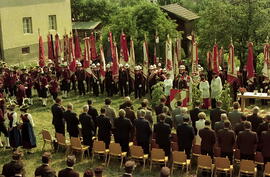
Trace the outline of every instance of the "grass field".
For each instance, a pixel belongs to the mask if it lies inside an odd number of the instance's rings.
[[[37,139],[37,148],[33,149],[34,154],[24,154],[23,160],[25,164],[26,173],[28,177],[34,176],[34,172],[35,168],[41,164],[42,147],[43,143],[42,137],[40,133],[42,129],[48,129],[53,137],[54,133],[54,129],[51,123],[52,119],[50,108],[53,103],[52,98],[48,99],[48,103],[47,107],[42,107],[41,102],[36,99],[34,101],[34,105],[29,108],[29,113],[31,113],[35,123],[35,127],[34,129]],[[88,99],[92,99],[94,102],[94,106],[99,110],[103,105],[105,97],[101,96],[96,98],[89,95],[83,96],[78,96],[71,92],[69,98],[63,100],[63,106],[67,105],[70,101],[74,106],[74,111],[78,114],[82,113],[82,108],[86,103]],[[78,172],[82,175],[85,169],[89,168],[93,168],[100,165],[104,165],[103,162],[96,159],[93,161],[87,158],[83,161],[76,163],[75,168]],[[104,174],[108,177],[114,177],[119,176],[123,173],[123,169],[119,169],[119,162],[116,160],[112,160],[109,168],[104,169]],[[65,167],[65,156],[64,152],[60,152],[56,153],[53,153],[53,160],[51,166],[57,171]],[[151,173],[147,168],[144,172],[141,171],[141,167],[138,166],[136,169],[135,176],[142,176],[150,177],[158,175],[159,168],[153,169]],[[0,166],[2,172],[2,165],[10,161],[12,152],[9,150],[0,149]],[[123,98],[115,96],[112,100],[112,107],[118,109],[120,104],[123,102]],[[139,100],[134,101],[135,109],[139,106]],[[45,150],[51,150],[51,146],[47,145],[46,146]],[[20,113],[17,108],[18,116]]]

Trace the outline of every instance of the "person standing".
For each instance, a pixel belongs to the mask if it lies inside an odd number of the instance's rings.
[[[213,157],[213,148],[216,142],[216,136],[214,130],[211,129],[211,125],[210,121],[206,120],[205,123],[205,127],[199,131],[199,135],[201,139],[201,154],[203,155],[207,155],[207,154],[212,157]]]
[[[23,105],[23,102],[26,97],[26,91],[25,87],[22,82],[19,81],[17,84],[16,98],[17,100],[18,105],[21,106]]]
[[[119,112],[119,118],[115,119],[115,142],[120,144],[123,152],[128,152],[128,149],[130,137],[133,129],[133,126],[130,120],[126,118],[126,112],[122,109],[120,109]]]
[[[113,90],[112,88],[114,84],[113,75],[112,76],[111,65],[109,64],[107,64],[106,67],[105,79],[104,81],[107,94],[108,97],[112,97],[113,95]]]
[[[195,133],[193,127],[189,125],[190,119],[186,117],[183,119],[183,123],[182,125],[178,125],[177,129],[177,133],[178,141],[179,151],[185,151],[186,154],[188,159],[190,159],[190,154],[194,137],[195,137]]]
[[[58,96],[59,86],[56,76],[52,76],[52,79],[49,83],[49,90],[53,98],[53,100],[57,100],[56,99]]]
[[[257,133],[253,131],[252,130],[252,126],[250,122],[248,121],[246,121],[244,125],[245,130],[240,132],[238,135],[237,140],[237,145],[240,150],[241,159],[254,160],[254,157],[255,151],[257,147],[258,140]]]
[[[47,99],[48,95],[47,97],[48,85],[48,80],[45,74],[43,73],[42,72],[40,79],[40,95],[42,99],[42,105],[45,106],[47,105]]]
[[[259,126],[263,121],[262,117],[258,115],[258,114],[260,110],[258,106],[256,106],[252,109],[253,113],[253,114],[249,116],[247,116],[247,121],[250,121],[252,126],[252,131],[257,132],[257,130]]]
[[[160,121],[154,125],[154,131],[156,139],[156,143],[160,146],[159,147],[165,151],[165,155],[168,156],[170,155],[170,140],[171,130],[170,125],[164,122],[166,117],[166,116],[163,112],[161,115],[160,113],[159,119]]]
[[[71,110],[73,110],[73,106],[70,102],[67,106],[67,110],[66,113],[65,111],[63,116],[67,124],[67,130],[71,138],[72,137],[78,137],[79,135],[79,128],[78,126],[80,122],[79,121],[77,117],[77,114]]]
[[[65,128],[64,113],[65,111],[62,105],[61,106],[62,100],[60,98],[56,98],[55,100],[55,104],[51,107],[51,111],[53,116],[52,124],[54,125],[55,131],[56,133],[60,133],[64,135],[65,135]]]
[[[86,71],[83,69],[81,64],[79,63],[77,67],[77,71],[75,72],[77,79],[78,83],[78,87],[79,93],[80,95],[84,95],[86,94],[84,82],[86,79]]]
[[[235,129],[236,125],[236,124],[241,122],[241,120],[240,120],[242,116],[242,114],[239,110],[240,105],[239,104],[238,102],[234,102],[233,105],[233,110],[234,111],[230,112],[229,111],[228,118],[231,123],[233,129]]]
[[[199,83],[199,88],[202,94],[201,96],[203,100],[203,104],[202,108],[204,109],[208,109],[210,105],[210,99],[209,101],[210,95],[210,90],[209,92],[210,87],[208,81],[206,80],[204,75],[202,75],[201,78],[200,85]]]
[[[83,106],[83,113],[79,115],[79,120],[82,126],[82,130],[83,144],[89,146],[90,153],[91,153],[93,142],[92,138],[95,134],[95,126],[91,116],[88,113],[89,109],[88,105],[84,105],[86,106]]]
[[[96,135],[97,123],[98,111],[97,110],[93,105],[93,104],[92,100],[88,100],[87,103],[89,108],[88,113],[92,118],[93,121],[95,125],[94,124],[95,127],[95,131],[94,132]]]
[[[144,87],[145,83],[145,79],[143,74],[141,70],[140,71],[140,66],[136,66],[135,69],[135,79],[134,83],[135,95],[135,99],[140,98],[138,99],[142,98],[143,95],[145,91]]]
[[[111,100],[110,98],[106,98],[105,100],[105,104],[103,108],[104,108],[106,113],[105,112],[106,118],[107,116],[110,120],[113,127],[114,129],[114,121],[116,117],[116,114],[114,108],[113,108],[109,105],[111,105]]]
[[[42,165],[37,168],[36,169],[34,175],[35,173],[35,177],[56,177],[56,171],[51,167],[50,166],[51,161],[52,157],[50,152],[44,152],[42,156]]]
[[[164,107],[166,103],[166,99],[163,95],[160,99],[160,104],[155,107],[155,111],[156,115],[157,116],[162,113],[163,113],[163,107]]]
[[[110,141],[111,141],[111,137],[112,125],[110,119],[107,117],[105,115],[106,110],[103,108],[102,107],[100,111],[100,115],[101,116],[97,117],[98,136],[98,140],[100,141],[104,141],[105,145],[106,145],[106,149],[110,148],[109,147]]]
[[[193,128],[194,128],[196,135],[198,130],[196,128],[196,121],[200,120],[199,119],[198,114],[199,116],[200,111],[201,113],[202,111],[200,108],[200,104],[202,104],[198,101],[195,101],[194,105],[194,109],[190,110],[190,116],[192,123]]]
[[[222,109],[221,110],[222,103],[221,101],[217,101],[216,103],[216,107],[210,111],[210,117],[212,128],[213,129],[214,129],[215,123],[221,120],[221,115],[222,113],[226,113],[226,111]]]
[[[11,104],[8,108],[7,117],[9,122],[8,124],[9,136],[10,146],[15,150],[22,144],[21,139],[21,133],[18,126],[19,125],[19,121],[17,115],[17,114],[14,110],[16,105],[15,104]]]
[[[135,123],[136,134],[136,138],[137,144],[143,148],[145,154],[149,154],[149,151],[150,137],[152,133],[152,130],[150,124],[147,120],[145,120],[146,111],[143,109],[142,109],[138,111],[138,119],[136,119],[134,125]]]
[[[213,73],[213,77],[211,83],[211,104],[212,108],[216,108],[216,98],[220,95],[223,88],[221,79],[218,75],[218,73]],[[213,126],[213,123],[212,124]]]
[[[80,176],[79,173],[74,170],[73,167],[76,161],[76,160],[75,156],[68,156],[66,161],[67,167],[67,168],[60,170],[58,174],[58,177],[78,177]]]
[[[261,135],[260,142],[261,146],[262,154],[264,158],[264,161],[265,163],[270,162],[270,150],[269,152],[270,146],[270,124],[268,124],[268,128],[267,130],[262,132]]]
[[[22,144],[23,148],[27,150],[29,154],[31,153],[31,149],[36,147],[36,139],[33,128],[35,126],[34,123],[33,119],[31,115],[32,114],[27,113],[28,107],[27,105],[22,105],[20,109],[21,113],[21,116],[20,116],[23,123],[22,126],[21,130],[22,136]]]

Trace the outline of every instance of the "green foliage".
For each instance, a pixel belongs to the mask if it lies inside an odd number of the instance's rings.
[[[151,101],[152,107],[153,107],[159,103],[160,99],[160,98],[164,96],[164,84],[163,82],[159,82],[153,86],[152,87],[153,90],[151,95],[152,97]]]
[[[261,53],[257,56],[256,65],[256,71],[258,75],[262,75],[262,71],[264,66],[264,55],[265,54]]]
[[[198,84],[197,83],[193,83],[192,86],[192,104],[194,107],[195,102],[202,102],[201,95],[202,94],[199,88],[198,89]]]
[[[222,102],[222,109],[226,110],[228,113],[230,110],[230,108],[232,104],[232,100],[231,93],[232,93],[230,85],[227,83],[225,83],[223,89],[221,93],[217,98],[217,100]]]

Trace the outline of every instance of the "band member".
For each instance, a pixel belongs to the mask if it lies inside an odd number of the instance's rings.
[[[42,72],[40,79],[40,94],[42,95],[40,95],[42,99],[42,105],[45,106],[47,105],[47,98],[48,84],[48,80],[45,74],[43,73]]]
[[[199,88],[202,94],[201,95],[201,96],[203,100],[203,109],[208,109],[210,105],[210,99],[209,101],[210,96],[210,92],[209,89],[210,89],[208,81],[206,80],[204,75],[202,75],[201,78],[200,85],[199,83]]]
[[[216,108],[216,98],[221,92],[223,87],[222,84],[221,80],[217,73],[213,73],[213,77],[211,83],[211,104],[212,108]]]
[[[16,71],[11,71],[9,77],[8,82],[9,80],[8,84],[9,92],[9,96],[11,97],[16,95],[16,86],[17,78]]]
[[[84,69],[82,67],[81,63],[78,63],[77,67],[77,71],[75,73],[77,78],[78,84],[78,88],[80,96],[81,95],[85,95],[86,93],[85,89],[84,82],[86,78],[86,73]]]
[[[93,73],[92,77],[93,83],[92,81],[93,85],[93,93],[97,98],[99,95],[100,90],[99,92],[99,90],[101,82],[100,77],[100,72],[98,67],[96,67],[96,64],[93,68]]]
[[[121,97],[122,96],[128,96],[129,94],[129,77],[130,77],[129,73],[127,69],[130,66],[127,64],[126,63],[125,67],[121,64],[118,66],[120,67],[119,72],[119,81],[118,83]]]
[[[19,81],[17,84],[17,90],[16,94],[17,104],[20,106],[22,106],[24,99],[26,96],[26,91],[25,87],[22,83],[22,82]]]
[[[145,81],[143,74],[140,69],[140,66],[136,66],[135,69],[135,80],[134,84],[135,92],[135,98],[142,98],[142,97],[144,93],[144,79]]]
[[[63,98],[67,98],[68,94],[69,90],[70,92],[71,75],[70,70],[65,66],[67,66],[66,64],[62,66],[65,68],[63,68],[62,73],[61,89],[63,92]]]
[[[110,64],[107,64],[106,69],[105,80],[105,84],[106,90],[108,97],[112,97],[113,95],[113,88],[112,90],[114,83],[114,82],[111,69],[109,68],[111,68]]]
[[[52,76],[52,79],[49,83],[49,90],[54,100],[58,97],[59,84],[58,84],[56,76]]]
[[[29,100],[29,104],[32,105],[33,104],[32,95],[32,91],[33,83],[32,79],[29,75],[28,73],[26,76],[25,88],[26,90],[25,89],[26,95],[26,96]]]

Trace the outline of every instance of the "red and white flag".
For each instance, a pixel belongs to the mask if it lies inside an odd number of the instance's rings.
[[[113,63],[112,70],[113,78],[116,78],[114,79],[118,78],[119,74],[119,58],[117,46],[116,42],[114,42],[114,47],[113,47],[115,51],[115,58],[113,58]]]
[[[63,49],[64,57],[64,61],[68,63],[70,62],[69,59],[69,39],[68,34],[64,34],[66,35],[63,35],[63,44],[64,42]]]
[[[173,73],[174,75],[173,70],[173,57],[172,52],[173,54],[172,45],[172,41],[170,37],[169,36],[168,34],[167,37],[165,49],[166,65],[166,69],[169,74],[170,72],[170,77],[172,78],[174,77]]]
[[[265,77],[270,78],[270,44],[268,43],[267,42],[264,46],[264,66],[262,72]]]
[[[135,79],[135,62],[136,64],[135,60],[136,62],[135,56],[134,43],[132,38],[131,37],[130,44],[130,57],[129,61],[130,69],[130,75],[133,80]]]
[[[78,60],[80,60],[82,55],[81,52],[80,42],[79,37],[77,32],[76,30],[75,36],[75,40],[74,38],[75,42],[75,58]]]
[[[53,46],[52,37],[50,33],[47,35],[47,39],[48,51],[48,59],[52,60],[53,62],[54,60],[54,53],[53,49],[54,51]]]
[[[90,56],[93,61],[95,61],[97,58],[96,43],[96,41],[94,33],[92,32],[90,36],[90,43],[89,41],[90,47],[90,51],[91,55]]]
[[[198,73],[198,50],[197,43],[194,36],[193,35],[192,42],[192,72],[193,74]]]
[[[45,59],[44,46],[43,42],[42,37],[43,36],[39,35],[39,65],[40,67],[44,67],[45,65]]]
[[[58,66],[58,64],[62,61],[59,62],[60,59],[61,61],[61,52],[62,52],[60,39],[58,34],[56,34],[55,37],[55,65]]]
[[[123,33],[122,32],[120,39],[120,52],[121,50],[120,57],[120,63],[123,64],[127,63],[129,60],[129,54],[127,42],[126,35]]]
[[[84,48],[85,46],[84,51],[84,58],[83,67],[85,68],[89,68],[91,61],[91,53],[90,44],[90,40],[89,38],[85,38],[84,41]]]
[[[212,63],[211,61],[212,65],[213,73],[219,73],[219,51],[218,46],[216,43],[213,48],[213,52]]]
[[[101,80],[102,82],[105,78],[106,68],[105,58],[103,46],[104,45],[100,44],[100,68]]]
[[[228,66],[227,76],[227,80],[231,85],[233,82],[237,77],[236,64],[234,56],[234,46],[235,45],[231,44],[229,46],[229,51]]]
[[[145,40],[143,43],[143,57],[144,55],[143,60],[143,74],[146,79],[148,76],[149,61],[148,49],[148,45],[146,39]]]
[[[249,80],[253,80],[254,76],[254,67],[253,62],[254,58],[253,53],[253,44],[254,43],[250,42],[248,44],[248,55],[246,68],[247,70],[247,79]]]
[[[73,41],[73,37],[71,36],[70,35],[69,42],[69,57],[71,62],[69,64],[69,68],[71,72],[75,72],[76,70],[76,63],[75,50]]]

